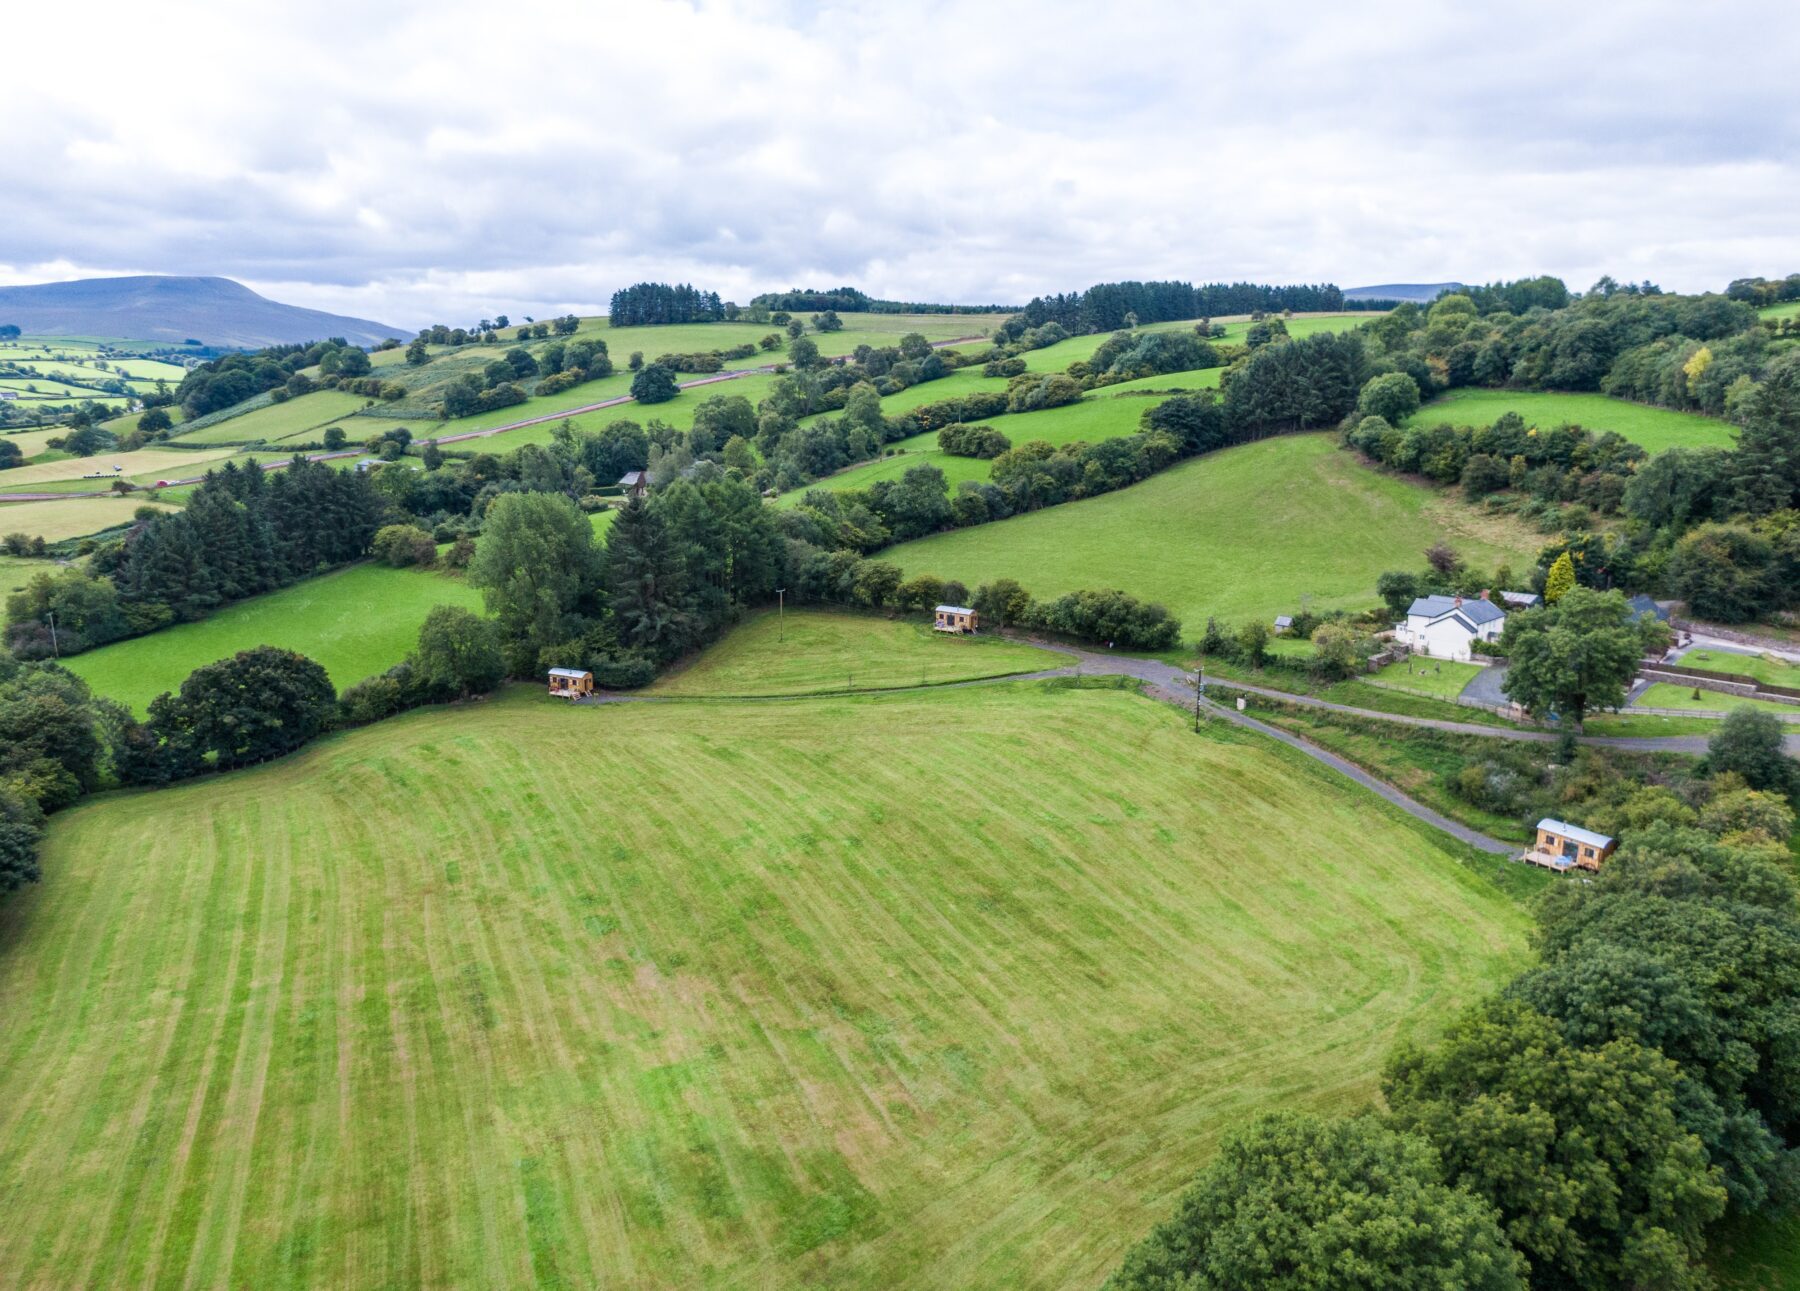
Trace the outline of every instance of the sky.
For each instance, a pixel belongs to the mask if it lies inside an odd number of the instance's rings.
[[[7,15],[7,145],[0,222],[0,285],[142,272],[231,276],[276,299],[407,326],[602,310],[613,289],[639,280],[688,281],[741,301],[763,290],[852,285],[884,298],[1002,304],[1121,277],[1340,283],[1483,281],[1553,272],[1580,290],[1604,273],[1678,290],[1721,289],[1731,277],[1800,271],[1800,104],[1790,58],[1800,47],[1800,7],[1790,0],[1684,3],[1133,3],[995,2],[499,4],[182,5],[102,0],[79,7],[22,6]]]

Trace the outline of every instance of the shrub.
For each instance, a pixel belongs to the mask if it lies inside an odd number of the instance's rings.
[[[431,534],[409,523],[384,526],[376,534],[371,547],[372,554],[376,560],[391,567],[430,566],[436,562],[436,545]]]

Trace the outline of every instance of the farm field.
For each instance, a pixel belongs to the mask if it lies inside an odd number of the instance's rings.
[[[177,429],[176,436],[182,444],[241,444],[258,440],[273,442],[300,434],[315,440],[325,427],[338,419],[348,418],[372,402],[367,397],[331,390],[314,392],[280,403],[276,403],[184,433]],[[349,426],[345,431],[352,441],[367,437],[371,431]]]
[[[29,537],[43,537],[48,543],[83,537],[130,523],[138,508],[148,506],[162,510],[173,509],[165,504],[132,497],[95,496],[0,504],[0,534],[22,533]]]
[[[143,415],[142,411],[134,413],[127,413],[102,423],[104,429],[120,437],[127,435],[136,430]],[[185,418],[185,414],[179,405],[170,405],[164,409],[170,417],[177,429]]]
[[[258,645],[272,645],[297,651],[322,664],[340,690],[399,662],[416,644],[418,628],[432,607],[453,603],[481,612],[481,594],[459,578],[431,572],[364,564],[301,581],[287,588],[235,604],[207,618],[95,649],[65,660],[65,666],[88,681],[95,692],[118,700],[141,714],[159,693],[176,690],[193,669]]]
[[[1127,489],[968,529],[940,534],[884,550],[878,558],[899,564],[909,576],[928,572],[974,585],[997,577],[1013,577],[1040,599],[1083,588],[1116,588],[1162,603],[1183,620],[1185,635],[1196,638],[1209,615],[1224,621],[1294,612],[1307,597],[1313,610],[1361,608],[1373,602],[1378,574],[1417,557],[1436,540],[1445,540],[1473,563],[1492,565],[1503,559],[1527,567],[1542,538],[1513,520],[1469,509],[1453,496],[1372,471],[1336,447],[1334,434],[1280,436],[1190,460]]]
[[[1647,708],[1725,712],[1737,707],[1748,706],[1800,718],[1800,704],[1783,703],[1779,701],[1738,696],[1723,692],[1700,690],[1698,699],[1694,697],[1695,688],[1672,683],[1658,682],[1651,685],[1634,701],[1636,705]]]
[[[69,428],[64,425],[46,428],[3,433],[0,437],[6,442],[14,444],[25,458],[29,459],[49,450],[48,441],[54,438],[60,439],[69,433]],[[13,476],[10,470],[0,473],[0,485]]]
[[[1793,300],[1762,308],[1758,312],[1760,317],[1764,319],[1781,319],[1800,316],[1800,300]]]
[[[785,695],[933,684],[1047,670],[1067,665],[1068,657],[993,636],[955,637],[938,634],[918,616],[898,621],[812,609],[788,609],[784,616],[768,611],[751,618],[680,670],[663,675],[646,693],[670,697]]]
[[[713,397],[742,396],[754,406],[765,395],[776,378],[773,374],[759,374],[683,389],[674,400],[652,405],[625,404],[567,418],[578,428],[592,433],[617,420],[632,420],[641,425],[659,419],[682,431],[691,428],[698,406]],[[584,406],[629,393],[629,374],[622,384],[616,376],[589,383],[548,399],[463,419],[429,423],[427,429],[414,428],[416,440],[485,429],[533,417],[555,417],[554,408]],[[554,419],[476,440],[446,445],[446,452],[508,452],[528,444],[548,444],[561,419]],[[378,427],[390,423],[369,421],[360,424]],[[684,374],[683,380],[698,379]]]
[[[486,703],[425,711],[332,738],[271,765],[208,782],[90,801],[54,819],[41,883],[0,908],[0,1167],[15,1200],[0,1212],[0,1263],[20,1285],[335,1285],[1093,1286],[1165,1208],[1229,1123],[1270,1104],[1342,1111],[1368,1105],[1379,1065],[1397,1039],[1428,1035],[1523,961],[1525,910],[1373,799],[1286,750],[1225,731],[1195,738],[1180,713],[1128,693],[1021,684],[922,694],[805,701],[568,707],[522,687]]]
[[[0,605],[5,597],[25,586],[32,578],[41,573],[55,573],[58,567],[54,561],[48,560],[0,555]]]
[[[1137,433],[1144,410],[1162,403],[1162,399],[1125,393],[1136,390],[1184,390],[1217,389],[1224,369],[1218,368],[1194,372],[1170,374],[1093,390],[1080,402],[1042,411],[994,417],[987,422],[1007,435],[1015,446],[1035,440],[1059,445],[1082,441],[1092,442]],[[952,488],[962,480],[985,480],[991,477],[991,462],[942,452],[938,447],[935,430],[886,445],[889,455],[848,469],[782,495],[782,505],[798,505],[808,489],[863,489],[881,479],[897,479],[913,466],[930,463],[943,471]],[[891,401],[935,385],[948,385],[956,376],[890,396],[882,405],[890,415],[907,409],[891,406]],[[947,398],[974,388],[965,383],[960,390],[948,390],[936,397]],[[934,401],[920,398],[913,406]],[[1005,383],[984,381],[982,385]]]
[[[16,391],[20,394],[22,402],[34,399],[51,399],[58,400],[91,398],[98,402],[104,402],[115,397],[104,391],[81,385],[40,377],[24,378],[0,378],[0,389]]]
[[[1461,425],[1489,425],[1507,411],[1516,411],[1531,425],[1548,428],[1570,422],[1597,431],[1613,431],[1653,453],[1669,447],[1728,446],[1735,442],[1735,428],[1725,420],[1593,394],[1460,388],[1423,407],[1406,423],[1410,426],[1429,426],[1448,421]]]
[[[147,448],[130,451],[114,451],[81,458],[64,457],[57,460],[26,464],[0,473],[0,486],[9,491],[26,491],[52,481],[80,481],[88,488],[105,489],[114,477],[128,479],[140,476],[188,475],[198,473],[206,464],[232,456],[237,450],[229,446],[196,451],[159,448]],[[123,467],[123,471],[113,472],[114,465]]]

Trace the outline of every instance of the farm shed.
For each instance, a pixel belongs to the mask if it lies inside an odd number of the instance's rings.
[[[1275,635],[1284,635],[1293,628],[1293,616],[1287,615],[1280,615],[1273,618],[1273,631]]]
[[[586,671],[567,668],[551,668],[549,672],[549,694],[553,696],[577,699],[592,693],[594,687],[592,674]]]
[[[941,632],[960,634],[975,634],[978,630],[978,614],[973,608],[944,604],[938,604],[935,609],[934,630]]]
[[[1543,818],[1538,823],[1533,845],[1520,859],[1560,872],[1576,868],[1597,871],[1616,846],[1616,841],[1611,837],[1552,818]]]
[[[628,497],[640,497],[646,495],[649,487],[647,471],[635,470],[624,474],[618,482],[618,486],[625,491]]]

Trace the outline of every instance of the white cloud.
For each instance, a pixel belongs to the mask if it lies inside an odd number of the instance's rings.
[[[1356,283],[1560,273],[1579,288],[1603,272],[1697,290],[1745,273],[1800,269],[1800,101],[1758,53],[1795,47],[1800,15],[1788,2],[1492,5],[1077,3],[602,4],[522,11],[450,0],[401,14],[361,2],[290,8],[102,3],[83,7],[78,53],[11,61],[8,193],[0,282],[135,271],[226,274],[282,299],[405,324],[595,308],[618,286],[643,278],[688,279],[740,298],[771,287],[848,284],[911,299],[1014,300],[1120,275]],[[68,50],[68,18],[38,5],[8,17],[13,50]]]

